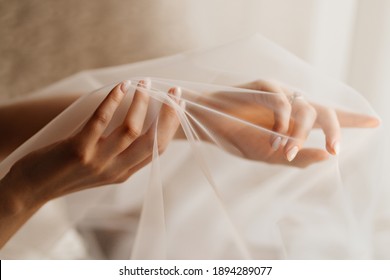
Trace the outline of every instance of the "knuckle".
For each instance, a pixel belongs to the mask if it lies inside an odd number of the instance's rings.
[[[109,119],[109,114],[103,110],[98,110],[97,112],[96,110],[94,117],[95,121],[101,124],[106,125],[108,124],[110,117]]]
[[[94,170],[98,172],[97,174],[99,174],[100,180],[105,183],[116,183],[117,179],[117,174],[114,173],[110,171],[106,171],[103,169],[101,168],[97,168],[99,169]]]
[[[273,131],[274,131],[282,133],[286,133],[287,132],[289,123],[288,122],[283,120],[278,120],[280,121],[275,121],[274,124],[273,129],[272,127]]]
[[[123,135],[132,140],[138,138],[141,134],[141,128],[138,126],[131,124],[126,124],[123,128]]]
[[[255,87],[260,89],[265,88],[267,88],[273,85],[272,84],[269,80],[258,79],[253,82],[253,83]]]
[[[337,119],[337,115],[335,111],[333,109],[329,108],[324,108],[322,109],[320,110],[322,111],[317,110],[317,113],[320,114],[324,115],[328,117],[332,117],[336,119]]]
[[[92,150],[85,146],[78,143],[78,141],[72,141],[71,143],[70,141],[69,155],[70,155],[73,162],[74,162],[84,170],[85,170],[90,174],[96,174],[94,175],[101,174],[105,170],[105,166],[104,162],[103,162],[94,156],[94,152]]]
[[[296,116],[302,118],[310,118],[315,119],[317,116],[317,112],[315,108],[310,105],[304,105],[299,107],[296,112]]]
[[[105,166],[102,164],[98,163],[95,161],[89,161],[85,167],[86,167],[91,174],[100,175],[98,176],[103,176],[104,181],[108,175],[105,171]]]
[[[291,106],[286,96],[284,95],[278,95],[276,96],[275,97],[274,103],[276,110],[284,111],[287,111],[291,110]]]
[[[113,183],[117,183],[118,184],[126,182],[129,178],[130,176],[126,174],[123,174],[119,176],[113,181]]]
[[[114,90],[111,95],[110,98],[112,102],[116,104],[120,104],[122,99],[123,94],[119,91],[119,88],[118,90]]]
[[[267,82],[260,80],[262,79],[257,79],[259,80],[255,80],[253,83],[256,88],[260,88]]]
[[[270,79],[266,79],[268,80],[258,80],[258,82],[262,87],[268,91],[273,92],[281,92],[280,83],[278,81]]]
[[[87,149],[77,141],[70,141],[68,144],[68,148],[70,157],[75,161],[80,164],[84,166],[88,164],[89,160]]]
[[[309,105],[307,108],[307,114],[311,117],[315,119],[317,116],[317,111],[314,107]]]

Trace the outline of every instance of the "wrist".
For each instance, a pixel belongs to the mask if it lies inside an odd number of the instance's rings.
[[[29,195],[29,191],[27,191],[31,188],[27,186],[25,182],[16,176],[10,170],[7,175],[0,180],[0,194],[1,210],[4,214],[11,215],[17,215],[24,212],[35,211],[42,206],[45,202],[40,202]]]

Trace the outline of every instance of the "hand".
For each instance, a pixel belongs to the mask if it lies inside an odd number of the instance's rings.
[[[339,152],[340,144],[340,127],[375,127],[380,123],[376,118],[369,116],[335,110],[307,102],[304,98],[296,97],[292,91],[274,82],[262,81],[256,81],[238,87],[258,91],[268,92],[269,94],[218,92],[197,100],[207,106],[253,124],[253,126],[235,121],[195,108],[189,110],[193,115],[212,130],[216,135],[218,139],[224,139],[222,146],[229,151],[248,159],[263,161],[269,163],[283,164],[302,167],[327,159],[330,154],[334,155]],[[322,129],[326,138],[326,150],[306,148],[302,147],[311,130],[318,127]]]
[[[13,190],[13,201],[22,208],[41,205],[50,200],[70,193],[97,186],[122,182],[126,180],[141,168],[151,161],[156,128],[153,124],[145,133],[141,134],[147,112],[149,101],[149,97],[146,91],[150,86],[150,81],[141,81],[136,90],[133,99],[123,123],[107,136],[102,136],[130,86],[130,81],[126,81],[113,88],[81,130],[74,136],[31,153],[21,159],[12,167],[6,180]],[[175,110],[167,104],[163,104],[159,113],[157,128],[158,138],[158,152],[163,152],[174,135],[179,123]],[[169,95],[183,107],[183,103],[179,101],[181,92],[179,88],[170,88]]]

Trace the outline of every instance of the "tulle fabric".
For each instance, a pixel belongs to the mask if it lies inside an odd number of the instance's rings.
[[[38,95],[81,92],[86,94],[5,159],[0,166],[0,177],[4,176],[15,161],[31,151],[70,136],[78,131],[115,84],[121,80],[132,79],[132,87],[106,132],[112,131],[121,121],[130,103],[138,81],[144,77],[151,77],[152,87],[148,92],[152,100],[144,130],[157,124],[159,108],[163,102],[175,108],[187,140],[174,141],[161,156],[157,150],[158,134],[154,138],[153,161],[122,185],[106,186],[73,194],[48,203],[15,235],[0,253],[2,258],[33,258],[184,259],[302,259],[388,258],[389,254],[384,248],[389,245],[389,208],[386,204],[385,182],[381,182],[381,150],[384,146],[380,129],[342,129],[341,155],[303,169],[253,160],[222,134],[216,124],[235,124],[242,129],[251,129],[261,145],[269,145],[269,139],[278,135],[286,141],[291,137],[272,131],[274,105],[266,101],[279,94],[241,89],[232,86],[260,79],[281,81],[293,91],[299,92],[308,101],[332,108],[371,115],[376,115],[362,96],[348,86],[324,76],[296,57],[259,35],[212,49],[195,51],[164,58],[134,64],[83,72],[70,77],[36,93]],[[241,115],[221,110],[217,103],[233,106],[236,98],[251,103],[257,103],[267,111],[260,123],[251,123]],[[168,89],[175,86],[182,88],[186,109],[177,106],[167,94]],[[322,131],[315,129],[304,146],[322,148],[326,145]],[[200,100],[210,100],[216,106],[206,106]],[[203,120],[205,114],[213,121],[213,126]],[[220,98],[222,93],[226,100],[234,100],[229,103]],[[192,114],[194,108],[203,113]]]

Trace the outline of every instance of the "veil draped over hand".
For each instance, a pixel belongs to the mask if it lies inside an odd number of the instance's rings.
[[[381,129],[358,128],[359,116],[375,116],[374,112],[362,96],[350,87],[326,77],[293,55],[259,35],[211,49],[188,52],[168,57],[133,64],[82,72],[37,92],[36,96],[70,93],[86,93],[50,123],[0,163],[0,177],[4,176],[14,162],[31,151],[72,135],[81,127],[116,83],[129,78],[132,82],[132,88],[108,128],[107,134],[120,123],[130,103],[138,81],[151,76],[152,87],[148,92],[152,99],[144,129],[148,129],[158,122],[157,116],[162,102],[173,106],[177,112],[186,139],[172,142],[164,153],[159,155],[157,146],[158,134],[154,134],[152,162],[124,183],[87,190],[58,199],[47,204],[10,240],[0,254],[5,258],[62,258],[205,259],[291,259],[388,258],[390,209],[383,194],[381,155]],[[282,147],[276,152],[271,145],[279,136],[282,146],[297,140],[292,133],[296,127],[307,125],[294,106],[303,101],[318,109],[317,120],[297,157],[291,162],[287,161]],[[326,155],[326,141],[329,118],[320,114],[321,110],[336,112],[341,128],[341,150],[338,156]],[[282,93],[270,90],[237,87],[260,79],[283,88]],[[275,124],[285,115],[280,99],[288,101],[292,108],[286,131],[277,131]],[[181,87],[186,105],[184,109],[172,101],[167,94],[168,89],[175,86]]]

